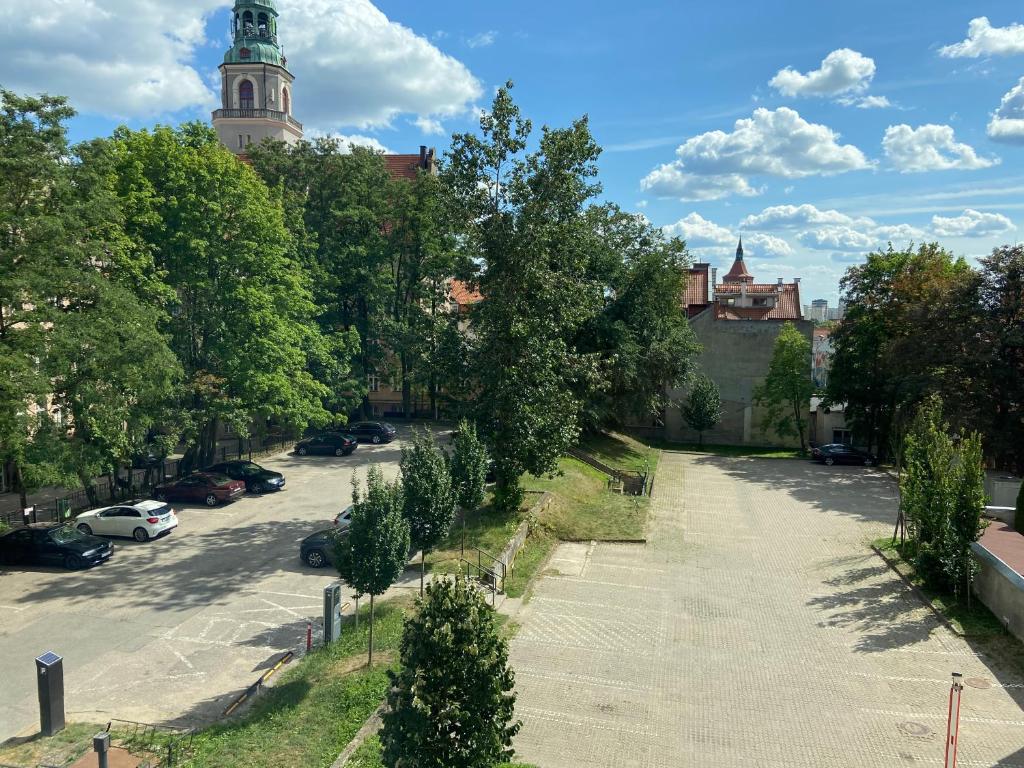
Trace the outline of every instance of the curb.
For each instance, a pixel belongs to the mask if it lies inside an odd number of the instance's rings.
[[[872,544],[870,548],[874,551],[910,590],[933,614],[940,622],[944,626],[955,635],[962,638],[966,638],[969,636],[957,629],[943,613],[933,605],[926,595],[901,572],[898,568],[895,561],[886,556],[879,548]]]
[[[606,539],[599,539],[587,538],[585,539],[557,539],[558,543],[584,543],[588,544],[592,543],[603,544],[632,544],[637,545],[641,544],[646,545],[648,542],[647,538]]]
[[[379,707],[367,720],[334,762],[329,768],[343,768],[352,756],[368,738],[378,732],[382,725],[382,716],[386,708],[386,703],[382,703]]]

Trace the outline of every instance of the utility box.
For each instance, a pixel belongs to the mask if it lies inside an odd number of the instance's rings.
[[[63,668],[63,658],[50,650],[35,659],[37,670],[37,683],[40,712],[40,730],[42,736],[49,737],[64,729],[65,725]]]
[[[341,633],[341,582],[336,582],[324,588],[324,641],[326,645],[338,640]]]

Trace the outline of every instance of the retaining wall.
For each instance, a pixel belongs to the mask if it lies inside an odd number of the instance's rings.
[[[980,571],[974,582],[973,590],[976,595],[1008,630],[1024,642],[1024,577],[1017,573],[997,556],[979,543],[975,542],[970,546],[981,567]]]

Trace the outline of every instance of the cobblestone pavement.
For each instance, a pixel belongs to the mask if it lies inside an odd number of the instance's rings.
[[[970,684],[964,689],[958,766],[1024,767],[1024,681],[946,629],[866,545],[890,530],[896,501],[894,484],[886,475],[861,468],[824,468],[807,462],[727,458],[665,453],[659,468],[648,546],[562,544],[530,602],[523,609],[511,654],[519,693],[517,713],[525,724],[515,743],[520,759],[547,768],[605,766],[733,768],[744,765],[799,768],[929,766],[942,765],[950,672],[961,671]]]

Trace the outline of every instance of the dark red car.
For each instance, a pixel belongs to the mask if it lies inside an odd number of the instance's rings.
[[[154,496],[157,500],[204,503],[211,507],[237,499],[245,493],[246,487],[244,481],[234,480],[224,475],[204,472],[198,472],[174,482],[159,485],[154,490]]]

